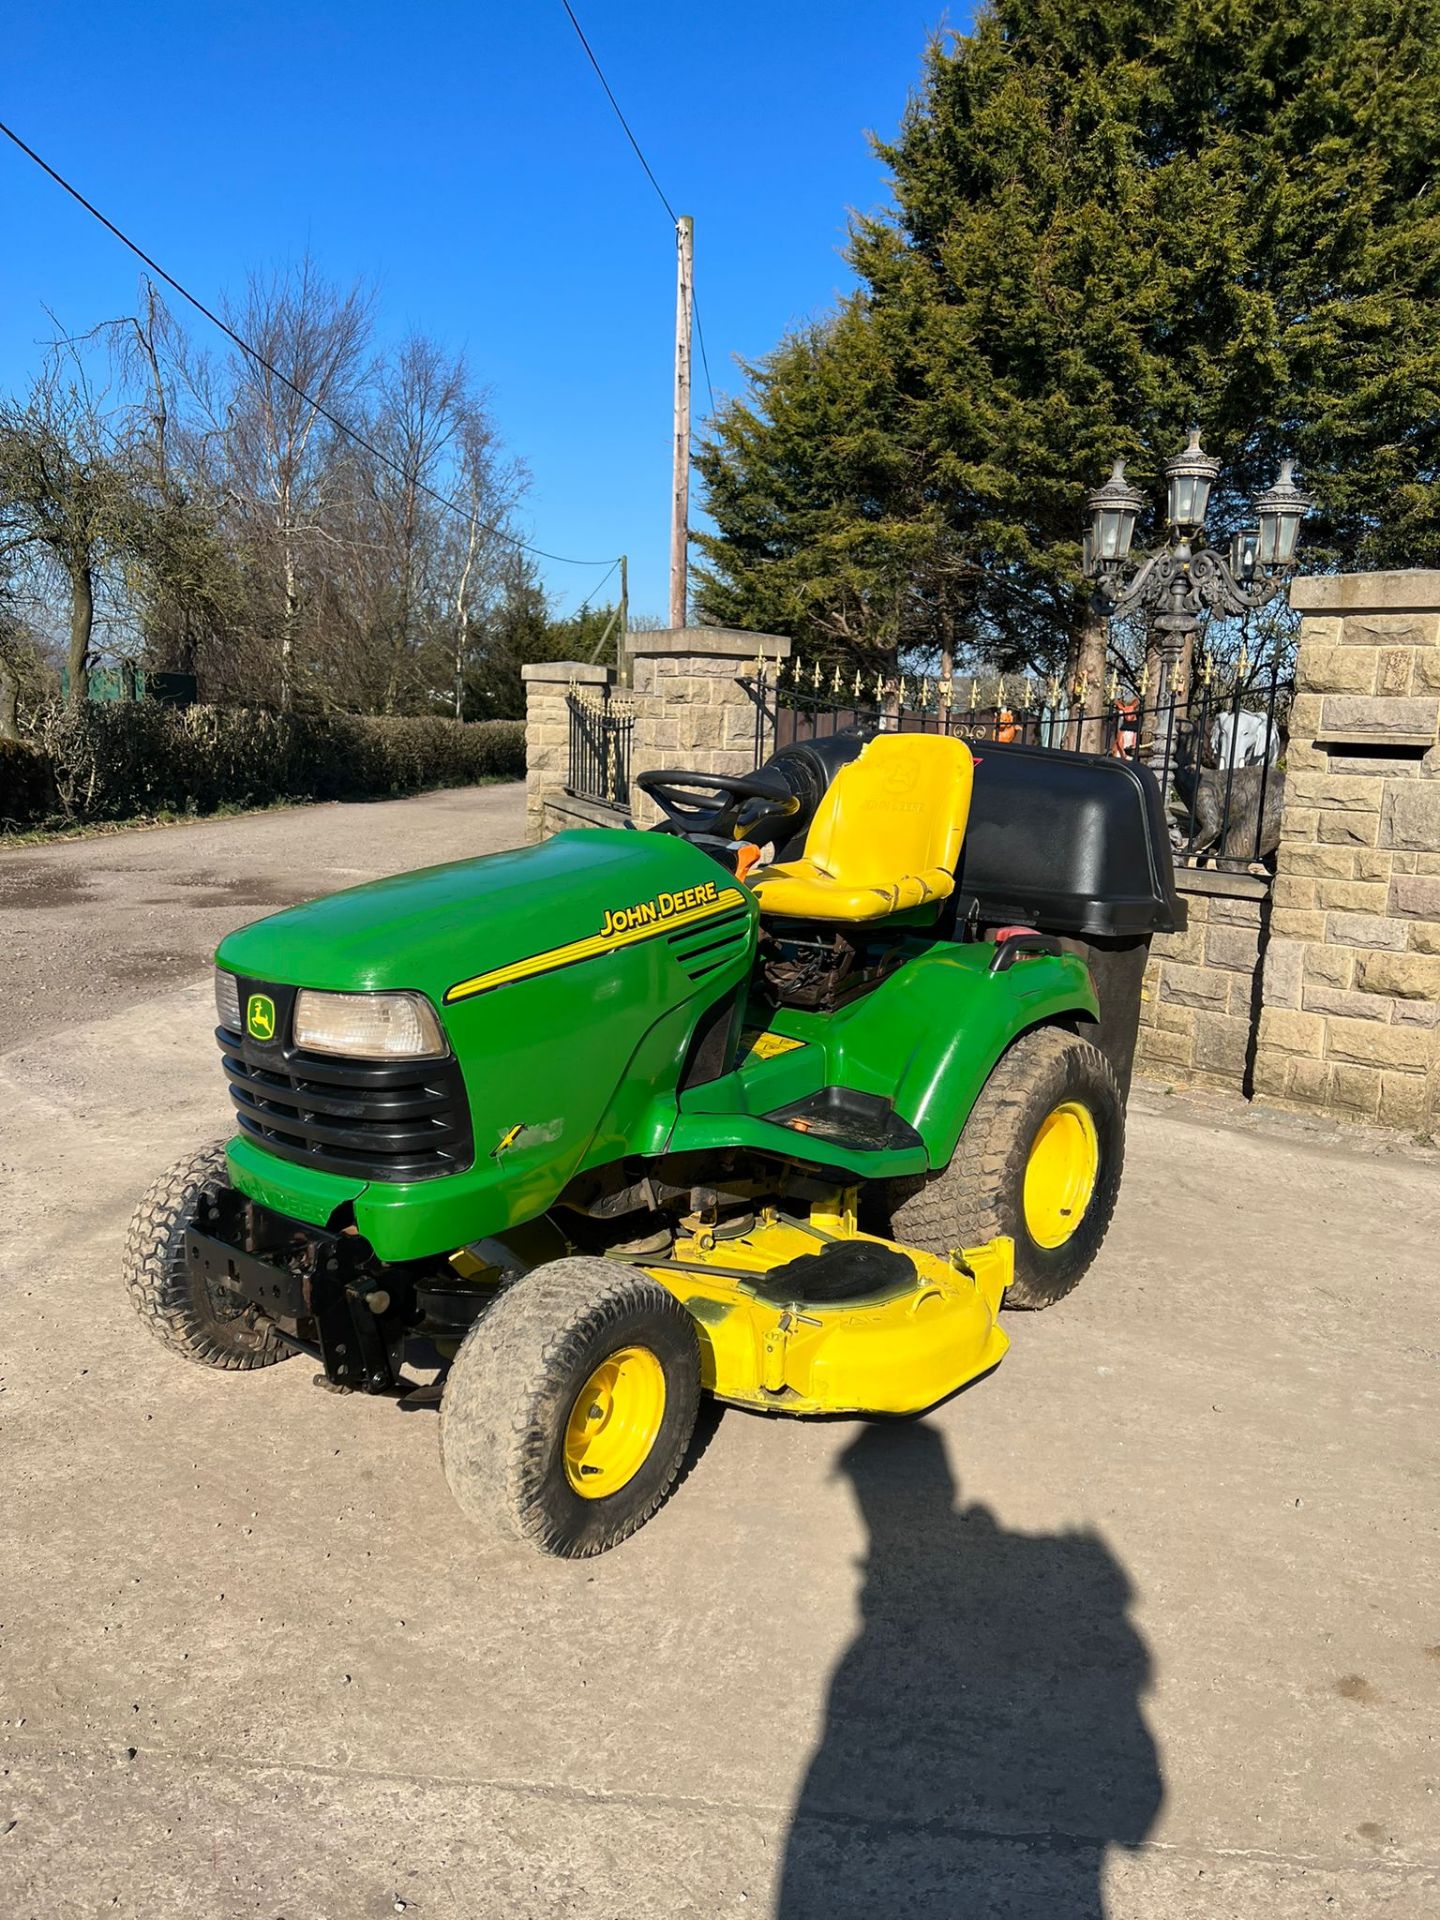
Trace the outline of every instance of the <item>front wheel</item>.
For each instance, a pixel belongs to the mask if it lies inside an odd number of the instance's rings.
[[[574,1256],[538,1266],[506,1289],[468,1333],[450,1370],[441,1405],[440,1438],[445,1477],[467,1517],[487,1530],[561,1557],[590,1557],[618,1544],[653,1516],[676,1479],[696,1424],[700,1387],[699,1342],[688,1311],[660,1283],[607,1259]]]
[[[1035,1309],[1049,1306],[1072,1290],[1092,1263],[1108,1229],[1118,1193],[1124,1153],[1124,1105],[1118,1082],[1106,1057],[1094,1046],[1059,1028],[1039,1028],[1021,1036],[998,1062],[970,1114],[950,1164],[939,1173],[892,1186],[891,1228],[896,1238],[938,1253],[1008,1234],[1015,1242],[1015,1278],[1006,1295],[1006,1305]]]
[[[243,1371],[269,1366],[291,1357],[294,1351],[254,1309],[233,1296],[213,1292],[185,1257],[184,1232],[194,1223],[201,1199],[217,1193],[227,1182],[224,1144],[219,1142],[179,1162],[158,1179],[144,1195],[132,1219],[126,1241],[123,1272],[129,1297],[141,1319],[169,1350],[197,1363],[222,1370]]]

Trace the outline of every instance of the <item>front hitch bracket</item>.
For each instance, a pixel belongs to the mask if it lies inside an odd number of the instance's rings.
[[[243,1245],[245,1239],[265,1241],[268,1237],[246,1228],[246,1202],[228,1194],[215,1198],[240,1202],[233,1208],[211,1203],[185,1233],[185,1261],[214,1297],[237,1297],[275,1323],[281,1338],[291,1338],[285,1323],[297,1328],[292,1339],[302,1352],[313,1350],[295,1323],[311,1323],[327,1381],[335,1387],[376,1393],[394,1391],[396,1384],[390,1357],[391,1338],[366,1296],[376,1296],[375,1277],[365,1271],[371,1257],[368,1245],[357,1236],[306,1229],[298,1246],[264,1244],[263,1251]]]

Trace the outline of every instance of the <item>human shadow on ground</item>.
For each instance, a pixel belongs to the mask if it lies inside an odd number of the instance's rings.
[[[1126,1614],[1133,1591],[1122,1567],[1095,1533],[1011,1533],[981,1504],[961,1508],[939,1431],[923,1423],[867,1426],[841,1457],[868,1529],[859,1632],[833,1676],[822,1737],[804,1780],[787,1843],[776,1916],[786,1920],[1104,1920],[1101,1875],[1107,1846],[1137,1847],[1151,1828],[1164,1797],[1156,1750],[1140,1709],[1151,1668],[1146,1646]]]

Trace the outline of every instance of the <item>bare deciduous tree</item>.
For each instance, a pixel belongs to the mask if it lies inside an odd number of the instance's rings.
[[[259,357],[237,353],[230,370],[231,393],[224,442],[227,484],[232,504],[251,525],[255,555],[270,557],[278,568],[281,593],[279,688],[281,707],[292,705],[296,685],[296,647],[302,609],[302,569],[310,551],[333,536],[325,524],[330,482],[335,470],[329,414],[344,420],[355,407],[369,375],[370,298],[358,285],[343,293],[322,279],[307,255],[295,268],[267,280],[252,276],[244,303],[226,316]]]
[[[133,494],[102,412],[90,390],[78,358],[64,349],[52,351],[27,400],[0,402],[0,557],[63,581],[69,597],[67,660],[70,702],[76,705],[88,696],[98,588],[103,571],[133,550],[135,527]]]
[[[460,430],[456,498],[464,513],[463,522],[451,525],[445,549],[453,588],[449,603],[450,633],[451,702],[455,719],[464,719],[468,673],[495,606],[511,591],[518,556],[505,523],[529,481],[522,463],[502,459],[490,418],[478,402],[470,406]]]
[[[126,662],[196,674],[203,697],[393,712],[449,711],[462,719],[476,702],[485,650],[497,647],[497,609],[516,626],[516,547],[508,523],[528,477],[501,447],[485,395],[462,360],[417,333],[388,355],[371,353],[368,295],[333,287],[306,261],[267,279],[254,279],[229,319],[255,349],[216,359],[196,351],[148,280],[133,312],[62,344],[35,394],[0,411],[0,566],[8,547],[21,554],[49,609],[66,596],[73,699],[83,698],[96,629],[96,593],[104,598],[106,650]],[[84,352],[107,346],[117,391],[102,408],[83,386]],[[544,598],[530,582],[523,621],[545,631]]]
[[[464,358],[448,359],[434,342],[414,333],[402,343],[395,358],[380,374],[375,439],[392,464],[375,464],[377,498],[395,575],[390,667],[384,698],[385,711],[395,711],[412,654],[416,616],[436,582],[426,576],[437,551],[437,517],[446,513],[434,498],[448,478],[448,454],[467,418],[470,401]]]

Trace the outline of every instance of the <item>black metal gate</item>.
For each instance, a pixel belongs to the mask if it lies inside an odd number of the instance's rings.
[[[1203,660],[1191,685],[1152,689],[1143,671],[1138,686],[1125,692],[1113,674],[1101,700],[1087,707],[1084,687],[1069,695],[1056,678],[987,675],[983,700],[980,679],[868,674],[761,659],[742,681],[755,706],[755,764],[783,747],[851,729],[943,733],[975,743],[1017,743],[1139,760],[1153,770],[1168,800],[1179,857],[1237,867],[1262,865],[1275,851],[1284,791],[1283,759],[1293,681],[1278,665],[1253,666],[1243,653],[1231,669]]]
[[[623,697],[613,697],[608,686],[596,692],[572,687],[567,696],[569,715],[569,743],[566,791],[573,796],[620,809],[628,809],[634,716],[632,704]]]

